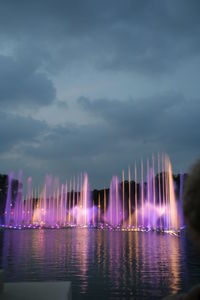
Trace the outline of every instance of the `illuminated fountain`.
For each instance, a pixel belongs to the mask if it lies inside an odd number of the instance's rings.
[[[92,210],[90,196],[90,192],[88,178],[87,174],[85,174],[83,179],[81,175],[81,181],[80,192],[79,189],[79,179],[77,185],[77,191],[75,187],[76,183],[74,177],[73,182],[70,179],[69,186],[69,193],[68,190],[68,186],[67,181],[65,185],[62,184],[60,190],[58,180],[54,181],[53,190],[51,185],[52,181],[51,177],[47,177],[43,192],[39,195],[37,203],[34,206],[32,223],[35,225],[40,225],[48,227],[55,227],[76,226],[74,225],[83,226],[89,226],[91,223],[92,214]]]
[[[97,200],[91,198],[91,193],[87,174],[82,175],[75,179],[60,185],[59,180],[48,175],[45,180],[44,186],[42,190],[32,188],[32,180],[29,176],[27,183],[27,193],[25,197],[23,196],[22,185],[22,172],[19,172],[18,181],[18,190],[16,195],[13,199],[12,190],[12,181],[14,176],[13,172],[9,174],[7,198],[5,207],[3,227],[19,228],[26,227],[36,228],[40,227],[53,228],[59,228],[76,226],[89,227],[109,228],[125,230],[138,230],[143,231],[156,230],[170,232],[178,232],[183,226],[183,219],[181,207],[183,183],[182,178],[180,181],[179,199],[176,199],[175,189],[171,164],[167,155],[158,156],[156,169],[155,164],[155,160],[153,156],[151,162],[148,159],[145,165],[142,159],[139,169],[135,162],[134,169],[128,168],[128,181],[126,181],[124,171],[122,171],[122,184],[119,180],[115,175],[110,183],[109,196],[105,188],[102,195],[99,191]],[[133,173],[134,181],[130,180]]]
[[[89,184],[88,179],[87,173],[86,175],[85,173],[83,185],[81,184],[82,187],[80,193],[81,194],[77,193],[77,204],[75,208],[75,213],[76,225],[82,226],[86,226],[91,225],[92,221],[92,209],[91,200]]]
[[[8,226],[10,225],[12,214],[12,208],[11,210],[12,206],[12,182],[14,174],[15,173],[11,172],[8,177],[8,185],[7,198],[5,212],[5,225]]]
[[[113,176],[110,186],[109,193],[109,203],[105,218],[104,217],[104,221],[115,227],[121,224],[123,216],[121,202],[121,196],[119,184],[118,179],[116,176]]]

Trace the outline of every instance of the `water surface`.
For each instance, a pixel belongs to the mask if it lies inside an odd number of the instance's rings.
[[[191,286],[200,282],[200,258],[195,251],[191,243],[184,234],[180,237],[173,236],[166,234],[160,234],[153,232],[144,233],[140,232],[129,232],[77,229],[46,230],[10,230],[0,231],[0,267],[4,268],[7,281],[35,281],[68,280],[72,281],[73,287],[73,299],[109,299],[159,299],[168,294],[180,292],[188,290]]]

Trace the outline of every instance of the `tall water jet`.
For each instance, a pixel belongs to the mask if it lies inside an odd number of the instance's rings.
[[[160,230],[162,229],[161,216],[162,209],[161,202],[161,185],[160,170],[160,156],[158,152],[158,187],[159,203],[159,208],[160,212],[159,225]]]
[[[151,228],[150,212],[150,201],[151,203],[150,198],[150,174],[149,165],[149,161],[147,158],[147,193],[146,197],[147,201],[146,199],[147,205],[147,210],[148,216],[147,214],[148,218],[147,227],[150,228]]]
[[[132,218],[131,213],[132,215],[132,211],[131,207],[132,209],[131,198],[131,177],[130,166],[128,169],[128,177],[129,193],[128,207],[129,223],[128,225],[131,226],[132,224]]]
[[[106,216],[107,203],[106,194],[106,190],[104,186],[104,222],[105,224]]]
[[[69,190],[69,197],[68,212],[68,224],[71,224],[71,192],[72,194],[71,190],[72,186],[71,181],[70,179]]]
[[[152,181],[153,197],[153,206],[155,207],[156,205],[156,196],[155,181],[155,174],[154,161],[154,157],[152,154]],[[154,208],[153,221],[153,229],[155,230],[157,226],[157,220],[155,212],[155,210]]]
[[[11,212],[12,202],[12,183],[14,175],[13,171],[12,173],[11,171],[10,174],[8,176],[8,187],[6,203],[5,214],[5,225],[8,226],[10,225],[11,218],[11,214],[12,210]]]
[[[167,206],[169,219],[168,227],[169,229],[173,229],[177,231],[179,227],[178,213],[176,200],[175,195],[173,180],[172,167],[168,156],[166,155],[165,154],[165,159],[166,171],[168,183],[167,189],[168,203],[168,208]]]
[[[64,186],[62,183],[61,187],[61,191],[60,202],[60,225],[63,226],[64,226],[64,219],[65,219],[64,215],[65,211],[65,207],[63,206],[64,204],[64,198],[63,200],[64,196]]]
[[[145,224],[144,223],[144,186],[143,171],[143,161],[141,158],[141,182],[140,186],[141,190],[141,224],[142,228],[143,228]]]
[[[106,219],[109,224],[115,227],[121,224],[122,218],[123,217],[121,203],[121,199],[120,194],[121,194],[118,180],[117,176],[113,176],[110,186],[109,197],[109,206],[108,206]]]
[[[73,189],[72,202],[73,200],[72,205],[72,223],[75,224],[75,176],[73,179]]]
[[[137,202],[138,200],[137,185],[137,167],[135,162],[135,228],[138,228],[138,206]]]
[[[98,224],[100,224],[101,216],[101,210],[100,197],[100,193],[98,193]]]
[[[10,225],[11,205],[12,207],[12,184],[13,176],[14,176],[13,172],[9,172],[11,173],[8,176],[8,185],[6,201],[5,210],[4,214],[5,216],[4,222],[6,226],[9,226]]]
[[[124,178],[124,169],[122,172],[122,193],[123,205],[123,209],[122,209],[123,211],[122,216],[123,226],[124,228],[125,222],[125,193]]]
[[[52,200],[51,202],[52,192],[52,186],[53,180],[51,175],[47,175],[46,178],[45,182],[46,192],[46,197],[47,201],[46,206],[46,211],[44,212],[45,216],[45,224],[49,224],[47,225],[52,226],[53,217]]]
[[[65,185],[65,190],[64,205],[64,226],[66,226],[67,222],[67,206],[68,196],[68,192],[67,179]]]
[[[82,184],[80,194],[80,203],[82,204],[76,206],[76,215],[77,225],[83,226],[87,226],[91,224],[92,222],[92,210],[91,199],[89,183],[87,174],[84,174],[84,181],[82,181],[82,175],[81,178],[81,182]]]

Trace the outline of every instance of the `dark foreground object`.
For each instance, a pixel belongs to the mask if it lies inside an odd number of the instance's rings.
[[[72,300],[71,295],[71,283],[69,282],[64,282],[61,281],[57,282],[26,282],[8,283],[4,283],[3,291],[2,289],[0,292],[0,299],[3,300]]]

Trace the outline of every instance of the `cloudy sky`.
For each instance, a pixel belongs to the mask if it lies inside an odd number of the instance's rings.
[[[200,154],[200,17],[200,0],[142,0],[138,1],[134,0],[38,0],[30,1],[0,0],[0,173],[8,173],[11,169],[17,174],[19,169],[23,169],[24,177],[32,176],[34,184],[43,183],[45,174],[50,173],[54,176],[59,176],[61,181],[82,171],[87,171],[93,188],[107,186],[113,174],[121,175],[121,169],[143,158],[151,157],[152,153],[167,152],[171,158],[175,172],[186,171],[190,165]]]

